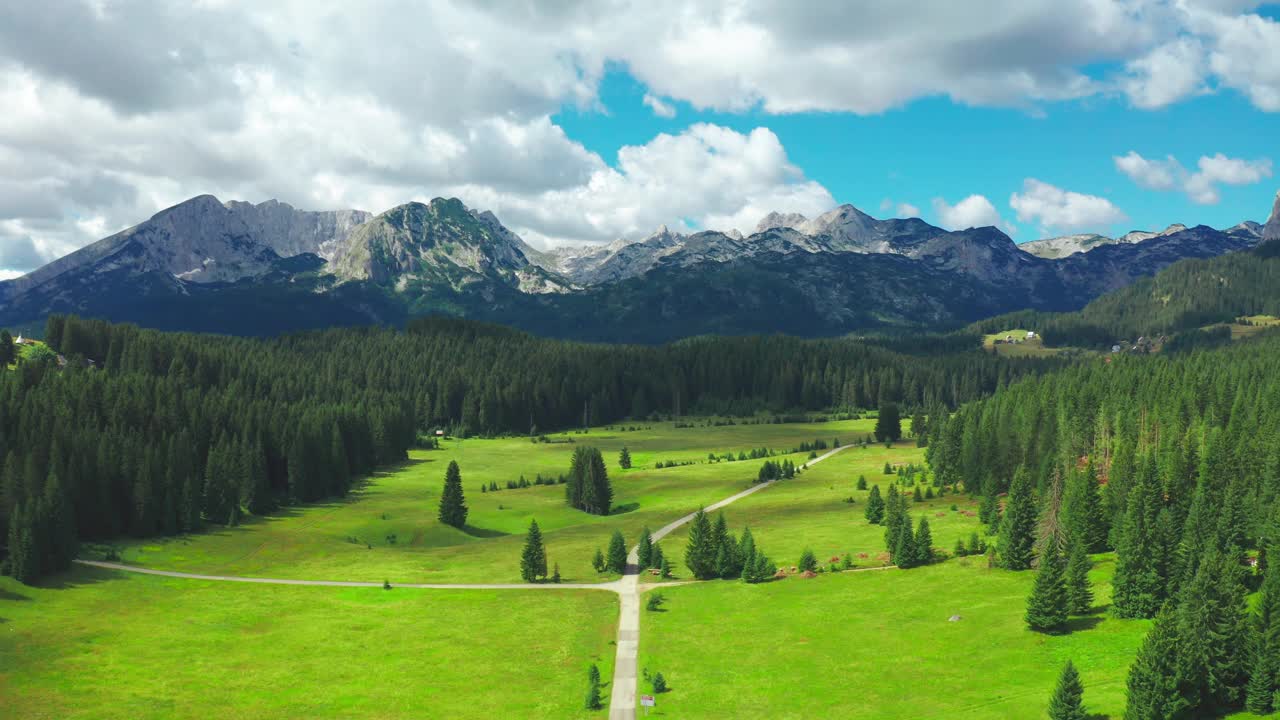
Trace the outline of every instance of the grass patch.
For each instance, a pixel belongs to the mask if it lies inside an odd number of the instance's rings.
[[[237,528],[216,528],[192,536],[125,543],[123,561],[163,569],[200,573],[284,578],[408,582],[516,582],[519,577],[518,557],[529,522],[536,518],[543,531],[551,563],[559,563],[564,582],[608,580],[590,568],[595,549],[605,547],[612,532],[619,528],[632,543],[645,525],[655,529],[685,514],[751,486],[763,460],[709,463],[706,456],[766,447],[781,451],[818,439],[852,439],[872,432],[873,420],[675,428],[672,423],[653,423],[651,429],[632,431],[594,429],[585,434],[558,434],[551,443],[534,443],[525,438],[450,440],[439,450],[415,451],[402,467],[376,475],[346,499],[299,508],[291,508],[273,517],[251,518]],[[588,443],[602,450],[613,482],[617,514],[602,518],[567,508],[562,485],[545,486],[481,493],[479,487],[492,481],[502,487],[523,475],[530,482],[539,472],[547,477],[566,472],[575,446]],[[436,514],[444,472],[450,460],[459,462],[469,511],[468,527],[460,530],[439,523]],[[634,468],[623,471],[616,464],[618,452],[624,445],[630,449]],[[656,463],[670,461],[695,463],[656,470]],[[807,454],[787,456],[799,464]]]
[[[80,569],[51,579],[51,586],[30,588],[0,577],[0,715],[13,718],[91,718],[98,720],[192,717],[231,718],[369,717],[374,718],[479,717],[577,718],[598,716],[581,710],[588,664],[596,662],[605,678],[611,678],[618,602],[614,594],[597,591],[446,591],[316,588],[203,582]]]

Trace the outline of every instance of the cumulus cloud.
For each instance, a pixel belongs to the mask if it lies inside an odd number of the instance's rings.
[[[782,160],[766,181],[708,190],[704,181],[672,180],[668,188],[585,148],[551,119],[567,105],[589,113],[605,110],[598,86],[608,68],[622,68],[644,85],[646,107],[666,118],[681,104],[724,111],[879,113],[937,95],[965,104],[1030,108],[1048,102],[1122,91],[1136,107],[1160,107],[1202,91],[1238,91],[1263,110],[1280,111],[1280,23],[1252,12],[1257,3],[1208,0],[991,0],[980,13],[950,0],[823,4],[801,14],[783,0],[530,3],[516,0],[348,3],[336,0],[226,1],[190,3],[132,0],[125,2],[0,3],[0,219],[46,254],[67,251],[200,192],[259,202],[272,196],[305,208],[356,207],[376,211],[407,200],[453,193],[492,209],[510,208],[531,235],[555,239],[603,238],[635,226],[739,221],[740,212],[777,209],[820,210],[830,194]],[[543,199],[577,198],[590,217],[572,218],[537,206]],[[621,207],[607,211],[584,195],[602,188]],[[711,149],[704,130],[672,136]],[[672,143],[660,136],[636,147],[662,152]],[[682,193],[708,202],[699,209],[673,199]],[[762,152],[762,140],[742,141],[741,153]],[[1099,77],[1096,67],[1122,67],[1115,77]],[[635,196],[608,193],[615,186],[639,191]],[[733,160],[748,168],[755,159],[745,154]],[[717,164],[707,160],[703,170],[716,178]]]
[[[1009,203],[1014,210],[1019,221],[1038,223],[1043,231],[1069,231],[1096,230],[1126,220],[1126,215],[1108,200],[1102,197],[1065,190],[1034,178],[1027,178],[1024,182],[1022,192],[1012,193]]]
[[[917,218],[920,216],[921,212],[919,208],[909,203],[904,202],[898,204],[896,210],[897,216],[903,218]]]
[[[1149,53],[1126,64],[1127,77],[1120,84],[1132,104],[1140,108],[1149,109],[1162,108],[1196,93],[1205,91],[1205,76],[1206,54],[1200,41],[1193,37],[1183,37],[1154,49]]]
[[[670,104],[651,94],[646,93],[643,98],[643,104],[651,109],[655,115],[664,118],[674,118],[676,114],[676,109]]]
[[[975,227],[995,226],[1010,230],[993,204],[983,195],[973,194],[952,205],[948,204],[943,198],[934,198],[933,209],[942,227],[949,230],[963,230]]]
[[[601,241],[647,234],[663,223],[686,231],[704,228],[749,230],[768,211],[796,212],[811,216],[832,208],[836,201],[824,187],[806,177],[790,163],[776,134],[762,127],[745,134],[712,124],[698,124],[677,135],[661,134],[645,145],[624,147],[619,151],[616,167],[601,166],[583,185],[522,196],[496,193],[486,188],[471,186],[455,188],[459,197],[484,207],[490,207],[511,227],[537,241]]]
[[[1196,204],[1214,204],[1220,201],[1219,184],[1234,185],[1254,184],[1272,176],[1272,161],[1268,158],[1249,160],[1228,157],[1221,153],[1199,157],[1196,172],[1188,171],[1172,154],[1161,160],[1147,159],[1134,151],[1113,158],[1116,168],[1141,187],[1159,191],[1183,191]]]

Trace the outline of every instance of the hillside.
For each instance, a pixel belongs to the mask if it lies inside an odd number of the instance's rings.
[[[1211,257],[1254,247],[1264,231],[1248,222],[1230,229],[1172,226],[1162,233],[1131,233],[1120,240],[1054,259],[1035,256],[994,226],[948,232],[916,218],[879,220],[845,204],[815,218],[771,213],[750,236],[711,231],[683,234],[664,229],[643,240],[544,253],[530,246],[489,212],[468,208],[456,198],[406,203],[375,216],[359,211],[301,211],[275,201],[254,205],[199,196],[16,280],[0,283],[0,325],[31,330],[52,313],[71,313],[165,329],[261,336],[331,326],[371,324],[402,325],[408,317],[442,313],[502,323],[554,337],[609,341],[660,342],[700,334],[790,333],[818,337],[876,330],[946,331],[986,317],[1016,310],[1071,311],[1182,259]]]

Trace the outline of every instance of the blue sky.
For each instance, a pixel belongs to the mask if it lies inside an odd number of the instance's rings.
[[[1240,94],[1227,89],[1154,110],[1135,109],[1122,97],[1094,97],[1021,109],[966,106],[944,98],[926,98],[874,115],[828,112],[773,115],[758,109],[735,113],[700,110],[685,102],[669,101],[675,117],[660,117],[643,103],[647,88],[623,69],[615,66],[603,77],[597,107],[565,106],[553,119],[574,139],[613,163],[621,146],[646,144],[658,133],[678,134],[696,123],[712,123],[745,132],[764,126],[777,135],[793,164],[829,190],[838,203],[850,203],[876,217],[894,217],[897,204],[906,202],[920,209],[924,220],[939,221],[931,201],[940,197],[952,204],[973,193],[986,196],[1013,227],[1015,240],[1023,242],[1058,233],[1033,221],[1017,222],[1008,201],[1029,176],[1065,189],[1107,198],[1127,216],[1128,220],[1092,226],[1088,231],[1117,235],[1133,229],[1159,229],[1176,222],[1225,228],[1245,220],[1265,222],[1280,182],[1275,175],[1253,184],[1221,186],[1217,204],[1197,204],[1182,192],[1145,189],[1117,169],[1113,158],[1133,152],[1156,160],[1171,155],[1193,171],[1199,157],[1221,153],[1232,158],[1269,159],[1280,150],[1280,116],[1259,110]],[[886,198],[895,207],[882,209]]]
[[[879,218],[911,211],[949,229],[998,224],[1020,241],[1073,232],[1119,233],[1183,222],[1223,227],[1266,217],[1280,179],[1280,7],[1257,0],[866,0],[802,3],[787,0],[463,0],[276,3],[133,0],[129,2],[0,2],[0,278],[13,278],[199,194],[253,202],[277,199],[305,209],[357,208],[377,213],[409,201],[456,196],[541,247],[641,239],[664,223],[678,230],[751,228],[770,210],[815,215],[848,202]]]

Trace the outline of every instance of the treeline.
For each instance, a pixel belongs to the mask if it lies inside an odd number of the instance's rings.
[[[1038,331],[1046,345],[1106,348],[1120,340],[1133,341],[1140,336],[1169,335],[1213,324],[1230,322],[1238,317],[1256,315],[1280,315],[1280,242],[1269,242],[1249,252],[1234,253],[1208,259],[1188,259],[1174,264],[1152,277],[1141,279],[1126,287],[1099,297],[1078,312],[1062,313],[1023,311],[999,316],[970,325],[968,331],[978,333],[1000,332],[1011,327],[1023,327]]]
[[[660,347],[595,345],[541,339],[496,326],[440,317],[417,319],[406,332],[375,328],[331,330],[268,340],[165,333],[92,320],[52,317],[44,339],[67,360],[63,368],[49,355],[0,374],[0,529],[11,571],[28,579],[64,567],[75,552],[69,534],[55,532],[69,513],[75,538],[96,540],[188,532],[205,523],[234,524],[244,514],[346,493],[352,480],[377,465],[401,459],[423,429],[447,428],[457,434],[535,433],[540,429],[576,427],[650,415],[751,414],[763,408],[777,411],[875,407],[885,401],[921,408],[954,407],[1054,364],[997,358],[978,352],[942,357],[909,357],[854,341],[768,338],[700,338]],[[570,501],[590,512],[608,512],[606,477],[597,470]]]
[[[345,494],[353,480],[380,464],[403,459],[417,434],[413,408],[390,390],[355,385],[332,373],[324,354],[302,355],[275,344],[206,336],[167,334],[92,321],[56,318],[49,321],[48,342],[71,358],[63,369],[53,361],[23,362],[12,372],[0,371],[0,538],[4,538],[6,571],[24,582],[68,567],[79,541],[187,533],[207,523],[235,524],[245,512],[260,514],[286,504]],[[99,368],[87,367],[78,357],[99,359]]]
[[[999,529],[1001,564],[1012,569],[1029,567],[1043,548],[1036,539],[1063,533],[1094,552],[1113,548],[1117,554],[1111,612],[1120,617],[1161,617],[1130,682],[1130,718],[1200,716],[1249,703],[1251,710],[1273,697],[1280,682],[1280,613],[1262,617],[1245,611],[1246,592],[1276,573],[1280,527],[1280,338],[1264,338],[1255,342],[1164,357],[1102,359],[1014,385],[988,399],[968,405],[935,428],[926,454],[943,484],[960,483],[983,498],[981,518]],[[1002,513],[997,496],[1009,491]]]

